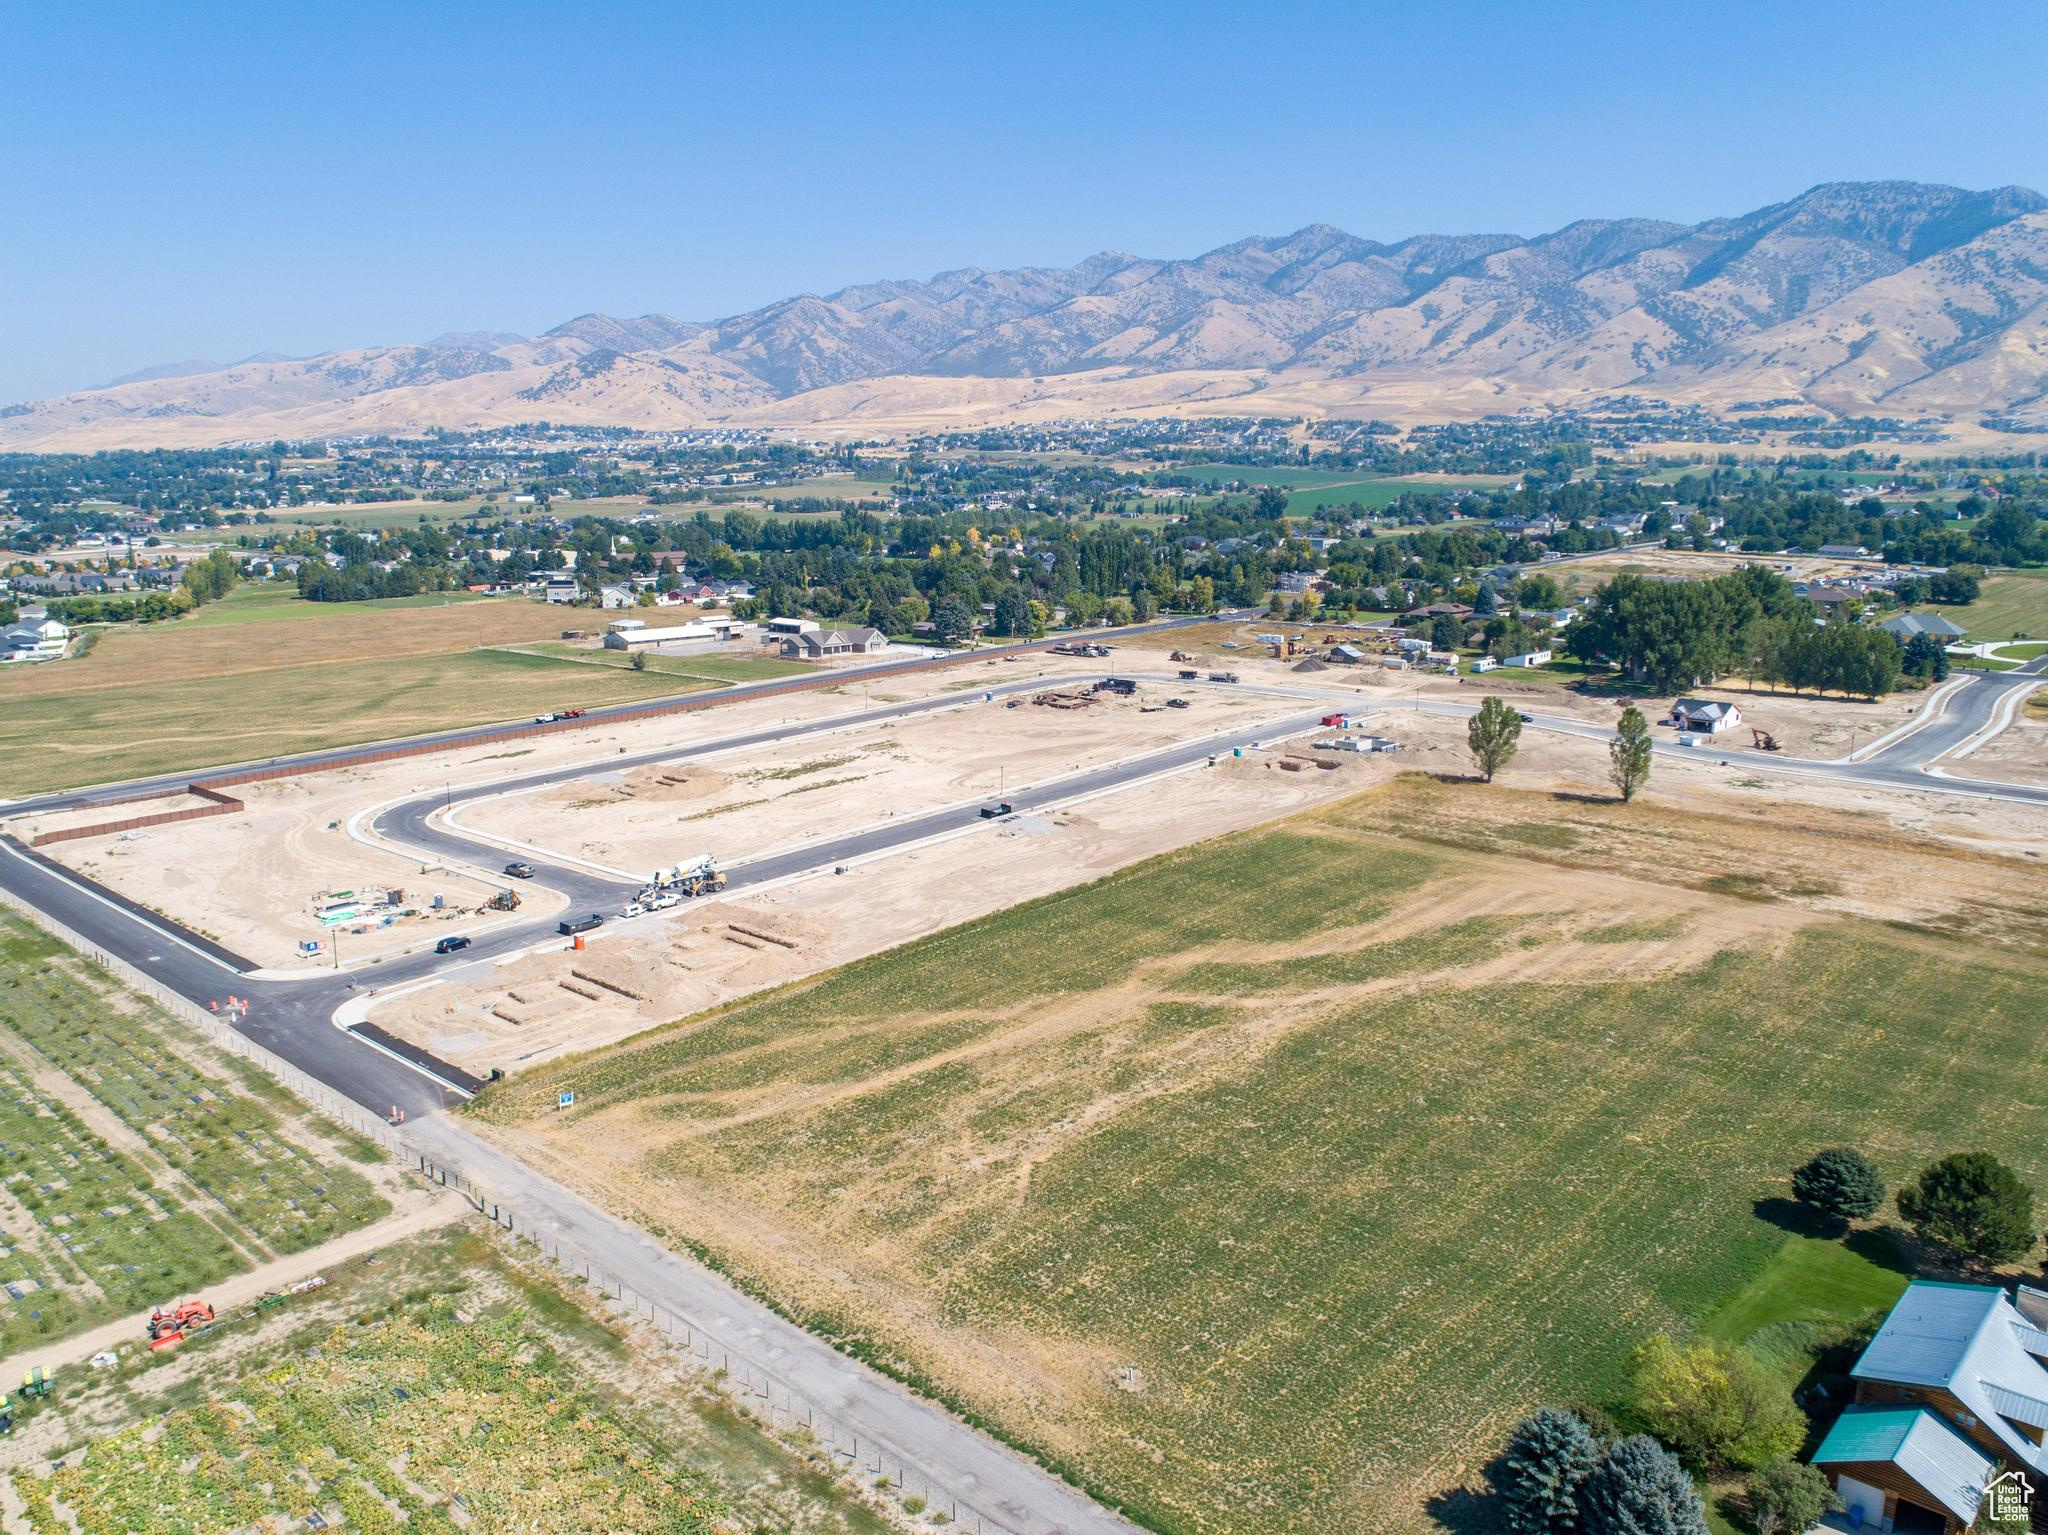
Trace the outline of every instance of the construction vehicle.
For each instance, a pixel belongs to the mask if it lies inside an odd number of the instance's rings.
[[[1119,696],[1130,696],[1136,693],[1138,685],[1134,680],[1113,677],[1100,680],[1094,684],[1092,691],[1099,692],[1106,692]]]
[[[1233,672],[1222,671],[1208,673],[1208,680],[1214,683],[1236,684],[1239,680],[1238,675]]]
[[[1198,671],[1194,669],[1181,669],[1178,674],[1180,680],[1198,680],[1200,675]]]
[[[521,903],[521,899],[517,892],[507,887],[495,893],[486,904],[486,910],[513,911],[518,909]]]
[[[654,909],[654,903],[664,896],[676,898],[695,897],[724,890],[728,878],[717,866],[713,855],[706,854],[679,863],[667,872],[657,870],[650,882],[638,894],[637,903],[648,909]],[[664,905],[675,903],[671,900]]]
[[[1169,658],[1172,663],[1185,663],[1195,660],[1195,657],[1177,649],[1172,651]],[[1190,673],[1183,673],[1184,676],[1193,675]]]
[[[50,1370],[42,1366],[35,1366],[25,1372],[18,1395],[25,1400],[47,1397],[55,1387]]]
[[[1752,726],[1753,748],[1768,752],[1774,752],[1782,749],[1774,734]]]
[[[178,1303],[170,1308],[159,1308],[152,1313],[147,1325],[151,1351],[161,1351],[178,1346],[189,1336],[212,1325],[216,1319],[213,1308],[201,1299]]]
[[[1183,698],[1175,697],[1166,700],[1166,707],[1172,709],[1185,709],[1190,707],[1189,701]]]

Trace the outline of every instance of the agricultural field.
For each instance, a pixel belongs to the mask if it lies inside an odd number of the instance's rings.
[[[1545,1399],[1621,1406],[1631,1348],[1656,1331],[1734,1337],[1798,1372],[1814,1350],[1904,1283],[1904,1248],[1881,1242],[1816,1251],[1786,1217],[1789,1171],[1820,1145],[1860,1144],[1895,1184],[1937,1153],[1988,1146],[2042,1187],[2048,1156],[2036,1129],[2048,1079],[2035,1036],[2048,1008],[2048,881],[2035,866],[1898,833],[1867,817],[1813,810],[1796,827],[1736,802],[1678,810],[1404,777],[1333,807],[1168,856],[493,1088],[470,1111],[487,1133],[692,1249],[849,1348],[956,1404],[1163,1532],[1442,1529],[1514,1418]]]
[[[2022,636],[2048,636],[2048,570],[2033,569],[1988,574],[1983,580],[1978,600],[1965,606],[1926,605],[1925,610],[1941,613],[1966,629],[1969,640],[1984,641]]]
[[[377,1160],[373,1149],[302,1115],[282,1090],[239,1061],[212,1061],[182,1028],[24,922],[9,915],[0,919],[0,1236],[0,1355],[127,1313],[282,1254],[301,1252],[385,1216],[391,1206],[354,1163]]]
[[[730,654],[667,655],[645,651],[645,673],[726,683],[752,682],[816,673],[817,667],[764,654],[750,654],[736,649]],[[633,670],[634,654],[555,640],[506,647],[515,653],[537,655],[586,665]]]
[[[1510,483],[1512,476],[1492,475],[1455,476],[1430,474],[1397,476],[1376,475],[1361,471],[1300,469],[1234,464],[1203,464],[1177,467],[1173,472],[1213,485],[1234,480],[1249,484],[1285,487],[1289,490],[1287,516],[1309,518],[1322,509],[1358,505],[1370,510],[1384,509],[1409,492],[1446,492],[1459,489],[1488,490]]]
[[[160,1359],[141,1354],[114,1376],[71,1376],[51,1402],[34,1404],[0,1453],[0,1471],[19,1511],[7,1527],[40,1535],[114,1535],[157,1530],[219,1535],[242,1530],[336,1527],[370,1531],[522,1530],[544,1535],[592,1530],[668,1535],[740,1531],[797,1535],[882,1535],[893,1526],[816,1455],[775,1443],[719,1396],[522,1256],[476,1230],[407,1243],[334,1272],[317,1295],[295,1298],[270,1316],[239,1317]]]
[[[487,648],[557,638],[566,622],[562,609],[523,599],[461,600],[445,595],[348,604],[305,603],[290,588],[247,586],[191,617],[170,624],[107,628],[82,658],[51,665],[9,668],[0,678],[0,794],[16,795],[525,716],[568,706],[592,706],[691,691],[691,679],[575,666],[559,658]]]

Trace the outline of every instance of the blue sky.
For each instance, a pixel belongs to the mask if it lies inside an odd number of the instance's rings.
[[[83,386],[154,362],[421,340],[448,329],[540,330],[588,309],[715,318],[790,294],[965,265],[1065,264],[1101,248],[1186,256],[1241,236],[1327,222],[1376,239],[1428,231],[1536,233],[1580,217],[1641,214],[1689,221],[1778,201],[1822,180],[1894,178],[2048,187],[2048,116],[2038,100],[2048,4],[1653,3],[1246,5],[662,5],[94,3],[12,0],[0,26],[0,402]]]

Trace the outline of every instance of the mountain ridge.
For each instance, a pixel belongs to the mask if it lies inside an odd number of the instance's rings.
[[[1267,394],[1318,414],[1395,401],[1425,414],[1433,392],[1468,412],[1490,395],[1510,406],[1628,391],[1703,403],[1795,396],[1844,414],[2048,415],[2048,197],[2018,185],[1976,190],[1913,182],[1825,182],[1779,204],[1689,225],[1652,218],[1579,219],[1540,236],[1422,234],[1382,243],[1318,222],[1280,236],[1249,236],[1187,259],[1101,251],[1065,267],[952,268],[923,279],[882,279],[787,298],[720,320],[584,313],[532,338],[496,331],[451,332],[428,342],[192,371],[194,363],[141,372],[115,384],[0,411],[0,444],[79,436],[175,437],[177,421],[209,441],[241,423],[252,436],[293,425],[323,432],[492,424],[539,418],[637,425],[836,421],[850,409],[883,419],[912,401],[924,412],[1050,409],[1054,400],[1160,410]]]

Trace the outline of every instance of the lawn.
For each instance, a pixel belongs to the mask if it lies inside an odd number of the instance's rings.
[[[1927,605],[1925,611],[1939,612],[1965,628],[1971,641],[1983,641],[2020,636],[2048,636],[2048,570],[2000,571],[1983,577],[1979,599],[1967,606]]]
[[[343,604],[313,602],[302,598],[294,584],[282,582],[256,582],[240,585],[223,598],[177,620],[166,632],[251,624],[268,624],[286,621],[332,621],[339,615],[352,615],[360,619],[393,612],[515,600],[464,592],[435,592],[413,596]]]
[[[387,1214],[389,1204],[348,1161],[363,1154],[362,1146],[294,1125],[299,1112],[276,1086],[237,1061],[208,1070],[192,1064],[203,1047],[170,1020],[18,918],[0,915],[0,1032],[0,1177],[5,1186],[0,1289],[0,1353],[156,1303],[277,1254],[304,1250]],[[59,1074],[119,1124],[89,1127],[82,1107],[32,1079],[35,1073]]]
[[[1860,1249],[1799,1250],[1780,1215],[1790,1169],[1823,1144],[1861,1144],[1893,1181],[1947,1149],[1994,1146],[2038,1186],[2048,1173],[2037,1123],[2048,1075],[2034,1037],[2048,1009],[2048,960],[1988,941],[1839,918],[1797,903],[1830,838],[1879,836],[1848,818],[1814,833],[1738,820],[1438,785],[1417,776],[1322,812],[1171,855],[495,1088],[471,1110],[552,1168],[668,1231],[811,1325],[983,1419],[1162,1532],[1432,1529],[1435,1500],[1471,1483],[1512,1419],[1544,1399],[1619,1404],[1633,1347],[1655,1330],[1773,1338],[1882,1305],[1900,1276]],[[2043,881],[2000,863],[1995,880]]]

